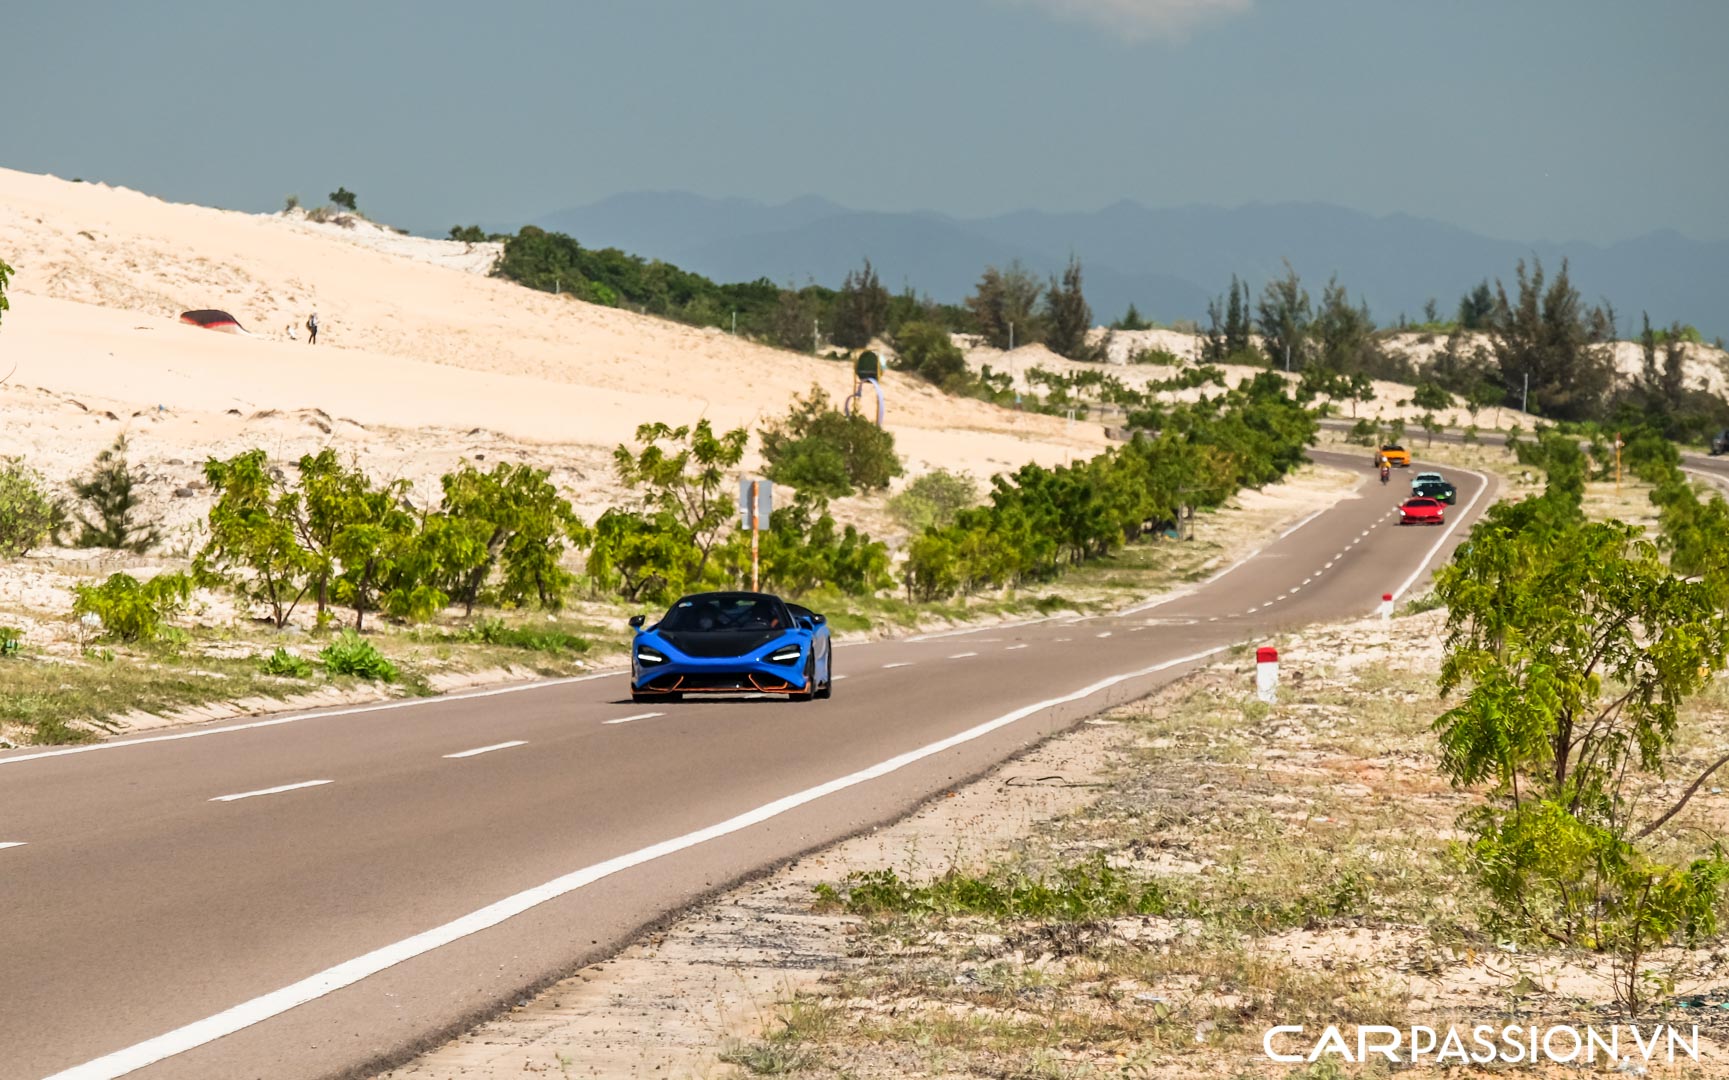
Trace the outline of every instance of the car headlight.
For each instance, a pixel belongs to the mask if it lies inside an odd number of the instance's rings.
[[[638,646],[635,655],[638,662],[647,665],[666,663],[667,658],[659,652],[647,646]]]
[[[788,664],[798,662],[803,652],[797,645],[788,645],[776,650],[765,658],[767,662]]]

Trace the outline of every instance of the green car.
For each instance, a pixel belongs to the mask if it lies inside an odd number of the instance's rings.
[[[1432,498],[1449,505],[1453,504],[1456,499],[1456,489],[1454,485],[1443,480],[1431,480],[1421,482],[1413,487],[1413,496]]]

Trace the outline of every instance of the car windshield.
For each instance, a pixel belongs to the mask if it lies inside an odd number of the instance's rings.
[[[1428,498],[1414,498],[1407,501],[1405,505],[1409,508],[1432,508],[1438,505],[1436,500]]]
[[[757,631],[783,629],[788,625],[786,612],[780,602],[771,597],[747,594],[718,594],[685,598],[677,602],[660,622],[658,629],[675,632],[704,632]]]
[[[1397,444],[1387,444],[1382,447],[1382,451],[1390,451],[1401,452],[1405,449]]]

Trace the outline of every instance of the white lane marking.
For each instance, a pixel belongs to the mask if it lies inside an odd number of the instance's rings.
[[[458,759],[476,756],[494,751],[525,745],[526,740],[514,740],[450,754],[442,755],[448,759]]]
[[[1119,684],[1217,655],[1231,648],[1228,644],[1107,678],[1065,695],[1028,705],[959,733],[850,774],[798,792],[707,827],[578,870],[500,900],[451,921],[347,961],[203,1019],[54,1074],[46,1080],[111,1080],[232,1034],[358,982],[367,977],[488,928],[593,883],[632,868],[768,821],[829,795],[890,774],[925,759],[980,738],[1041,711],[1085,699]]]
[[[1176,600],[1185,598],[1203,590],[1255,558],[1264,550],[1257,547],[1235,562],[1217,572],[1208,578],[1189,587],[1113,613],[1113,617],[1122,617],[1141,613]]]
[[[836,681],[843,680],[848,677],[846,674],[833,674],[829,677],[831,681]]]
[[[894,662],[882,665],[882,669],[889,669],[913,666],[913,662]]]
[[[1140,632],[1149,628],[1143,625],[1141,626],[1130,627],[1130,632]]]
[[[1273,601],[1269,601],[1260,605],[1260,608],[1263,609],[1272,606]]]
[[[1005,651],[1013,651],[1028,648],[1028,643],[1020,643],[1006,647]]]
[[[626,676],[628,671],[621,670],[581,676],[554,679],[457,695],[416,699],[325,711],[296,714],[230,726],[160,735],[127,740],[87,744],[0,758],[0,766],[34,760],[245,731],[293,723],[303,720],[342,716],[483,698],[540,689],[605,678]]]
[[[1012,623],[985,624],[980,626],[964,627],[948,631],[922,634],[904,639],[909,642],[920,642],[983,632],[1016,629],[1034,625],[1065,617],[1061,615],[1050,615]]]
[[[1313,576],[1309,577],[1310,578],[1305,578],[1302,584],[1307,585],[1313,581]]]
[[[1208,617],[1208,622],[1214,622],[1218,621],[1219,616]]]
[[[1289,590],[1287,595],[1296,593],[1302,589],[1304,585],[1298,585],[1294,586]]]
[[[1360,535],[1359,539],[1370,535],[1369,530],[1364,530]]]
[[[1478,500],[1490,488],[1490,482],[1485,475],[1474,470],[1461,469],[1465,472],[1477,478],[1480,482],[1479,488],[1466,505],[1445,528],[1443,533],[1410,576],[1392,594],[1395,601],[1419,578],[1451,535],[1453,531],[1463,520]]]
[[[962,653],[953,655],[947,658],[951,660],[978,656],[978,652],[964,652]]]
[[[1111,631],[1106,631],[1095,635],[1099,638],[1107,638],[1113,635]]]
[[[1068,637],[1061,637],[1054,639],[1057,642],[1069,642],[1073,640],[1072,638]]]
[[[246,792],[215,797],[207,801],[229,802],[301,789],[330,784],[332,780],[322,779],[301,782]]]
[[[1305,517],[1279,535],[1278,539],[1282,540],[1288,537],[1312,521],[1317,517],[1324,513],[1327,508],[1322,508]]]
[[[26,846],[27,842],[0,842],[0,849],[14,848],[19,847]]]
[[[603,721],[603,725],[615,725],[658,717],[665,715],[663,712],[650,712],[631,716]]]

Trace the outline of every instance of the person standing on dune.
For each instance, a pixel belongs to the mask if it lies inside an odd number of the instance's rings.
[[[316,311],[309,316],[306,324],[309,344],[316,344],[318,328],[318,321]]]

